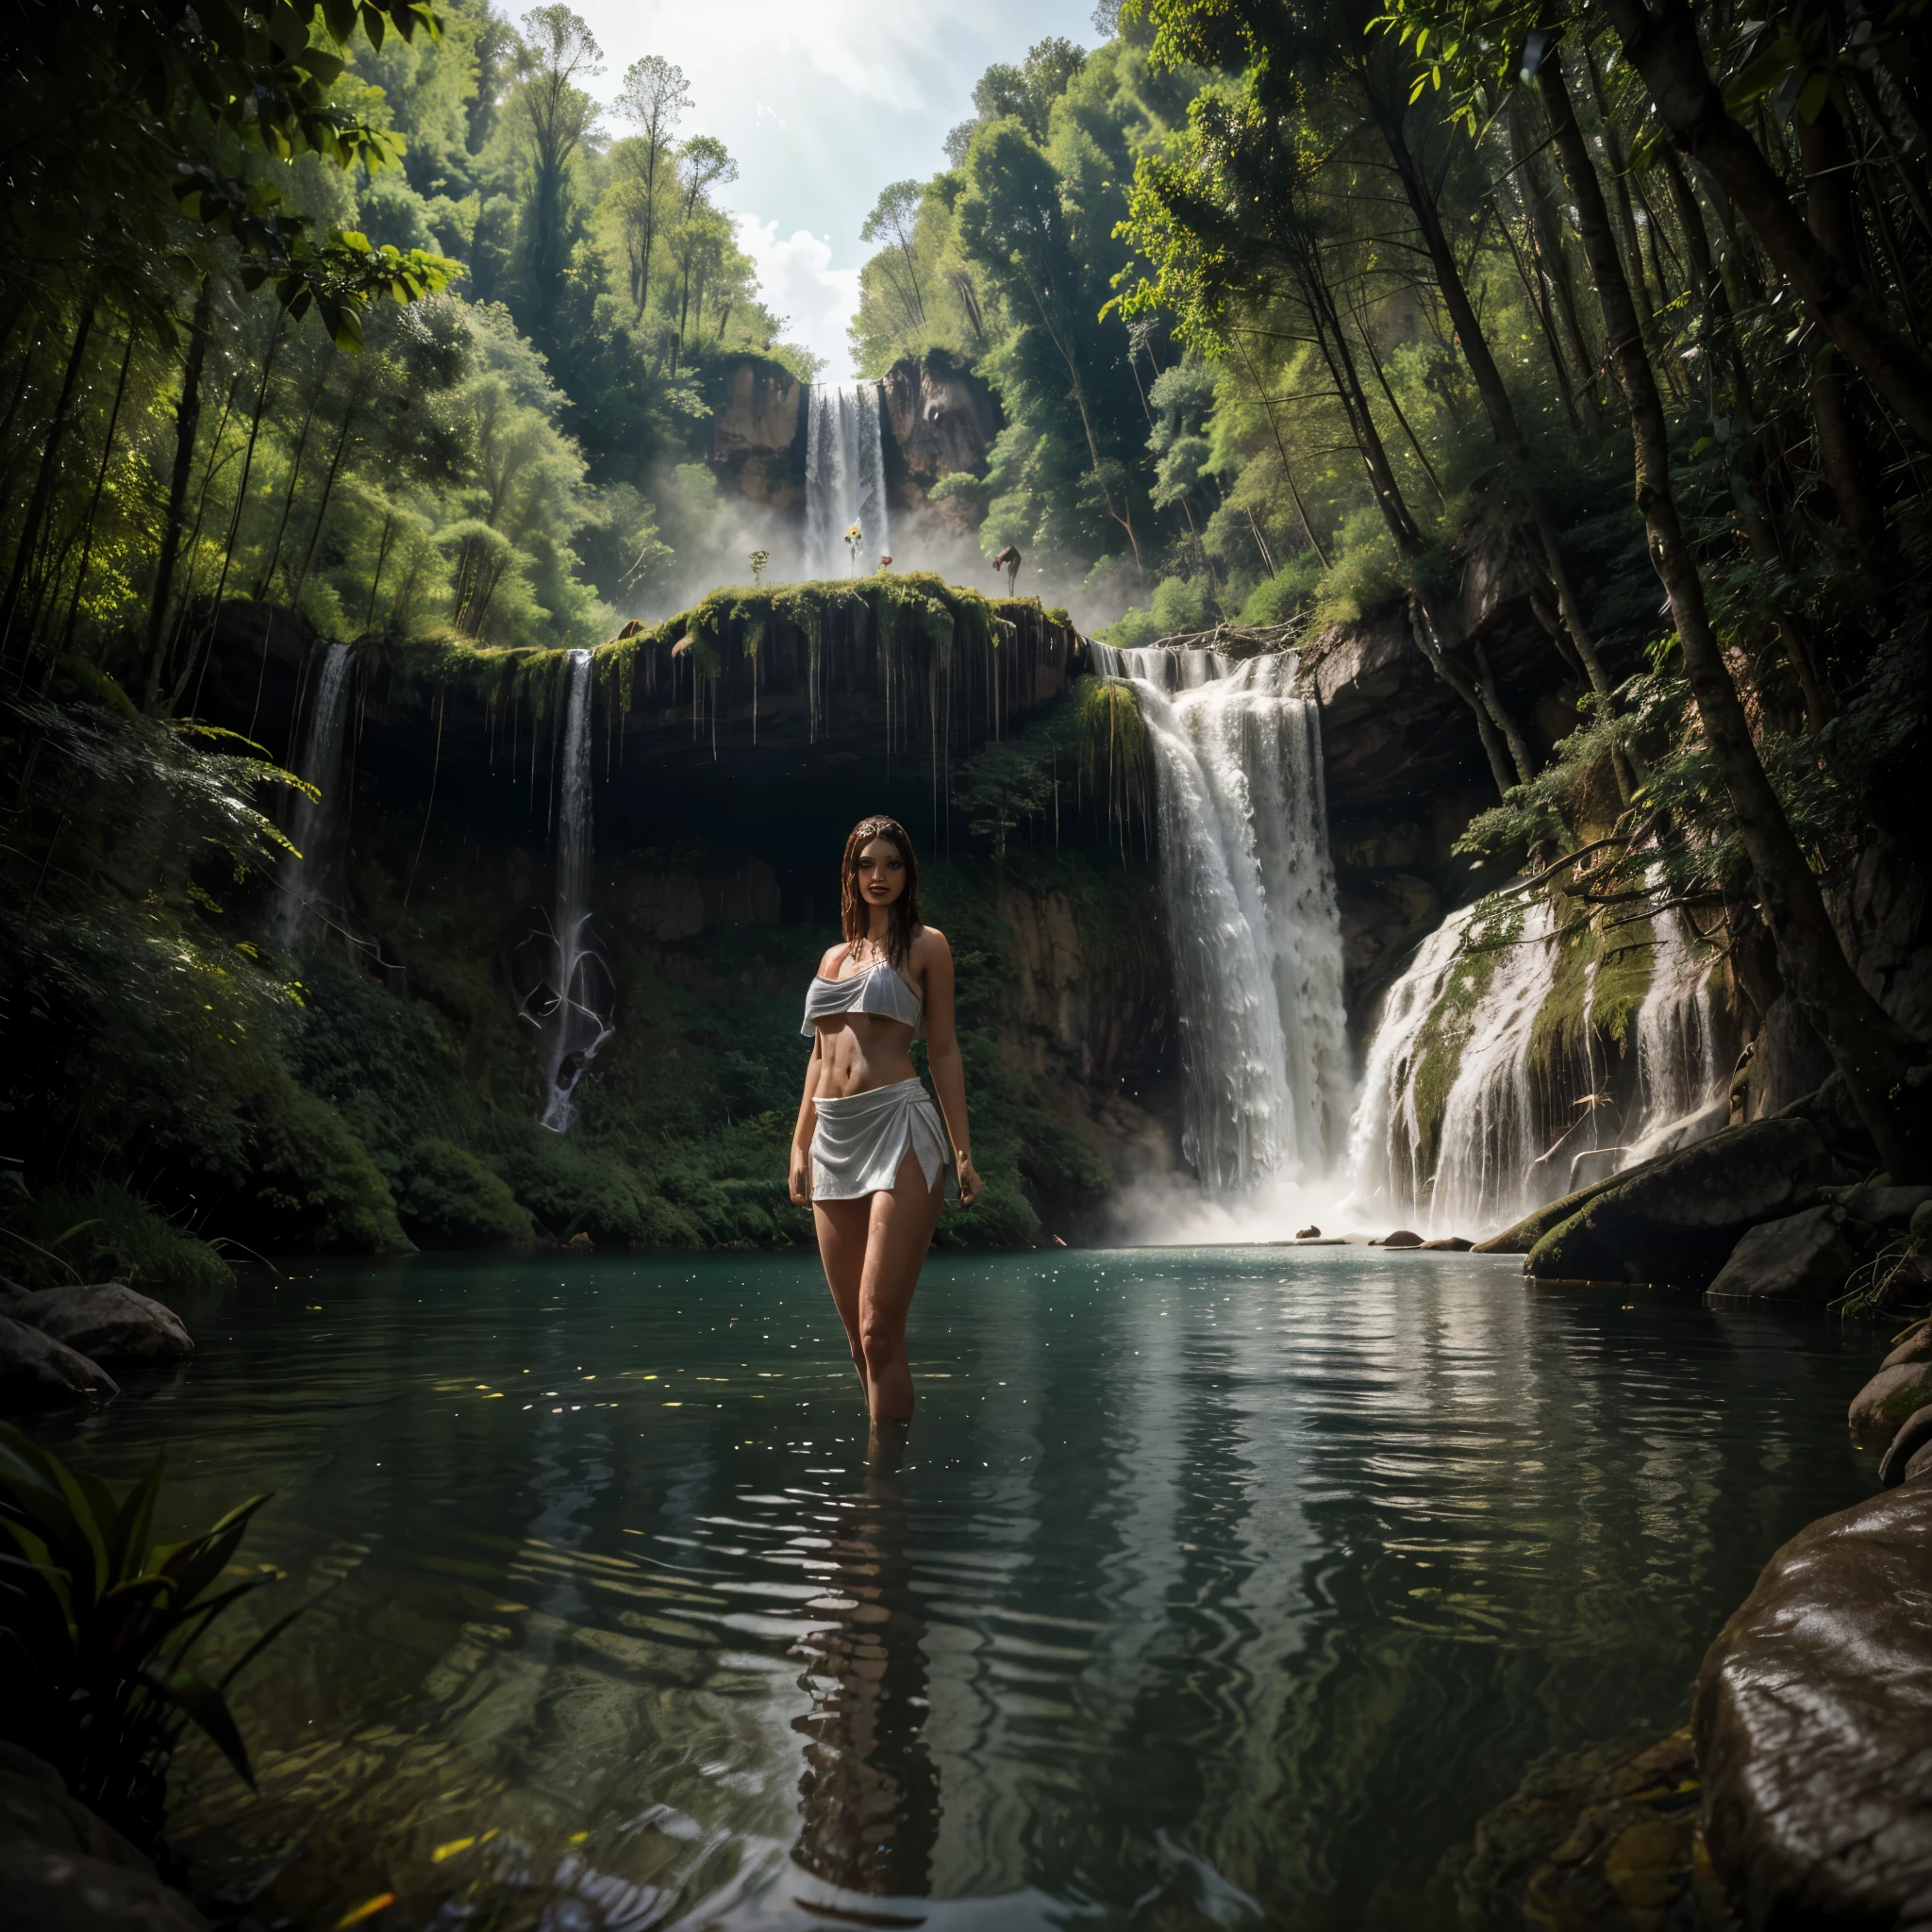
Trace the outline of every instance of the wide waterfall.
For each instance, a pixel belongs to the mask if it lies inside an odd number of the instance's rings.
[[[278,926],[283,944],[292,946],[315,935],[327,914],[317,903],[333,857],[331,848],[342,824],[342,761],[350,700],[353,650],[348,643],[333,642],[326,647],[296,769],[299,775],[316,790],[316,796],[298,794],[288,833],[298,856],[285,862]]]
[[[1507,895],[1449,914],[1386,993],[1371,1039],[1349,1133],[1349,1209],[1366,1219],[1408,1224],[1428,1234],[1482,1237],[1574,1188],[1721,1127],[1725,1114],[1717,1008],[1709,988],[1715,957],[1671,910],[1657,915],[1650,934],[1594,943],[1574,973],[1575,1024],[1562,1029],[1564,941],[1547,899]],[[1605,962],[1633,952],[1649,962],[1641,1001],[1607,1044],[1599,1035]]]
[[[808,389],[805,568],[808,578],[838,578],[850,575],[856,558],[858,574],[869,575],[891,548],[885,481],[880,386],[873,381],[849,385],[813,384]],[[856,525],[862,534],[855,546],[847,544],[847,533]]]
[[[596,946],[591,928],[591,893],[593,848],[591,762],[592,653],[580,649],[571,653],[558,780],[552,924],[554,974],[550,987],[555,999],[543,1022],[548,1099],[541,1123],[557,1132],[567,1132],[575,1119],[575,1092],[584,1069],[610,1036],[615,987],[609,965]]]
[[[1322,1174],[1337,1152],[1349,1100],[1340,923],[1327,841],[1317,707],[1291,694],[1296,660],[1288,653],[1234,662],[1212,651],[1113,650],[1092,646],[1097,670],[1135,680],[1154,752],[1160,874],[1174,962],[1185,1101],[1184,1153],[1207,1191],[1222,1195]]]

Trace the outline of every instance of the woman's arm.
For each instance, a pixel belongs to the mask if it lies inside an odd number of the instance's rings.
[[[823,1074],[823,1035],[815,1035],[813,1049],[807,1069],[802,1098],[795,1126],[789,1165],[789,1191],[791,1201],[798,1205],[810,1205],[810,1171],[809,1149],[816,1126],[815,1094]]]
[[[946,1124],[957,1164],[961,1206],[970,1207],[983,1189],[972,1162],[962,1058],[956,1033],[954,965],[947,941],[938,930],[925,929],[924,1013],[928,1063],[935,1093]]]

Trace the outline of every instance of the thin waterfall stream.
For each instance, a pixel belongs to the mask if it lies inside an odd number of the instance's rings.
[[[1184,1081],[1184,1156],[1209,1195],[1239,1195],[1271,1183],[1319,1178],[1338,1153],[1349,1096],[1339,911],[1327,841],[1317,707],[1292,693],[1296,661],[1291,653],[1234,661],[1213,651],[1123,650],[1094,645],[1096,670],[1135,682],[1154,752],[1160,877],[1173,954]]]
[[[808,578],[838,578],[851,574],[869,575],[891,545],[885,479],[880,387],[875,381],[851,384],[812,384],[808,391],[807,506],[805,538],[805,568]],[[856,526],[861,533],[856,544],[847,544],[847,532]]]
[[[552,924],[555,1002],[544,1021],[548,1102],[541,1119],[544,1125],[559,1133],[570,1131],[575,1113],[575,1091],[584,1070],[611,1034],[614,984],[608,964],[591,932],[591,898],[593,838],[591,744],[593,666],[590,650],[571,652],[558,784]]]
[[[341,828],[344,795],[342,766],[352,687],[353,647],[345,642],[331,642],[324,655],[313,705],[295,770],[315,791],[315,795],[298,794],[288,830],[297,856],[287,862],[279,918],[281,941],[291,947],[314,936],[322,921],[316,903],[333,858],[332,846]]]

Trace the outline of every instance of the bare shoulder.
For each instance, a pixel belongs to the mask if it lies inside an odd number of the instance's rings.
[[[826,949],[823,954],[818,970],[821,976],[834,978],[839,976],[841,965],[846,958],[848,947],[843,941]]]
[[[922,925],[913,940],[910,949],[910,962],[923,970],[930,964],[951,960],[950,945],[941,929],[926,925]]]

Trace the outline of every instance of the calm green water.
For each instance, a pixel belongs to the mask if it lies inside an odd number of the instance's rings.
[[[1437,1866],[1541,1753],[1680,1721],[1700,1654],[1780,1540],[1868,1490],[1844,1445],[1843,1408],[1869,1369],[1870,1337],[1666,1301],[1529,1291],[1507,1260],[1335,1250],[1136,1251],[932,1261],[911,1324],[922,1409],[898,1467],[868,1470],[858,1387],[813,1262],[781,1257],[500,1259],[328,1267],[276,1289],[251,1283],[199,1315],[200,1358],[179,1386],[87,1424],[70,1452],[120,1478],[165,1445],[177,1528],[260,1488],[275,1491],[248,1556],[291,1573],[263,1602],[333,1591],[246,1678],[239,1697],[263,1775],[255,1800],[204,1755],[185,1758],[176,1827],[208,1872],[258,1894],[258,1920],[322,1929],[385,1891],[381,1926],[1193,1926],[1410,1927],[1446,1923]]]

